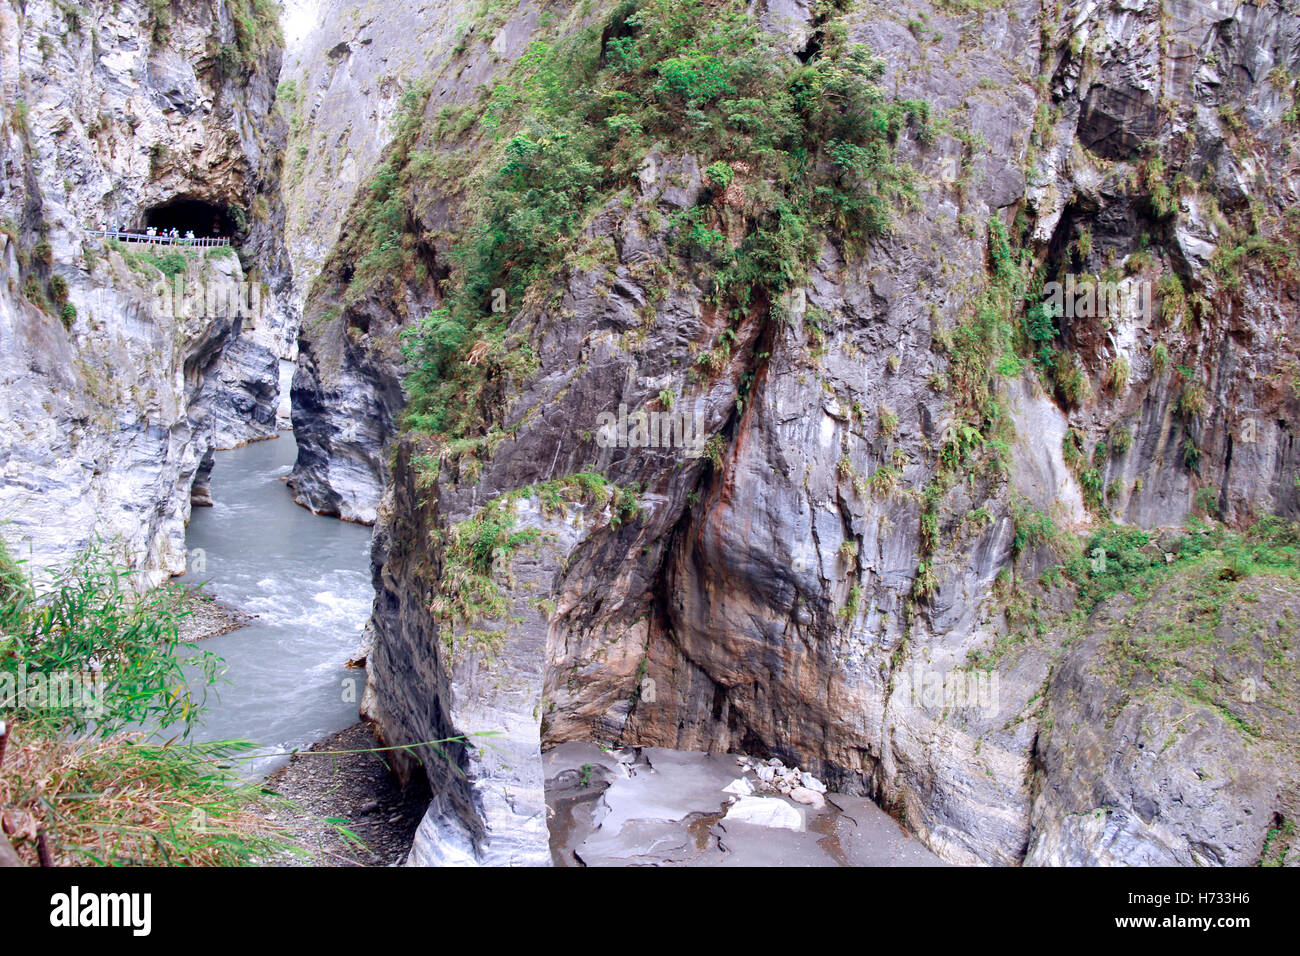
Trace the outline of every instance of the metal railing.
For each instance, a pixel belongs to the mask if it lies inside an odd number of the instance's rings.
[[[120,241],[161,245],[174,245],[199,248],[226,247],[231,244],[230,238],[173,237],[169,235],[142,233],[120,230],[86,228],[88,234],[108,239],[115,239]]]

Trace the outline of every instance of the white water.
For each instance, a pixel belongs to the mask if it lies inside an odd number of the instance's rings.
[[[356,721],[365,672],[344,666],[356,651],[373,601],[369,560],[370,529],[314,515],[295,504],[284,481],[296,457],[296,444],[290,432],[282,432],[279,439],[217,454],[211,485],[214,508],[195,509],[186,537],[193,568],[200,548],[204,570],[186,579],[207,582],[205,590],[223,604],[258,616],[247,628],[202,642],[201,647],[226,661],[224,680],[209,697],[209,709],[194,739],[206,741],[236,739],[253,741],[267,757],[249,762],[250,772],[265,773],[280,763],[273,755],[301,748]]]

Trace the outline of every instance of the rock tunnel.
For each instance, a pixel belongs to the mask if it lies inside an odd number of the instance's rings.
[[[241,238],[240,230],[230,208],[221,204],[190,197],[179,197],[151,207],[144,212],[144,228],[155,227],[161,232],[175,229],[183,236],[192,231],[197,238],[230,238],[235,241]]]

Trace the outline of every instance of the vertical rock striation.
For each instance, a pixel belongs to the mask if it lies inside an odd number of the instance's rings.
[[[404,400],[399,330],[441,304],[455,238],[465,223],[455,198],[428,192],[420,209],[401,211],[400,227],[380,241],[402,248],[402,256],[368,269],[362,245],[383,222],[383,207],[394,187],[378,173],[392,170],[395,157],[379,148],[416,125],[428,130],[453,125],[540,34],[543,4],[526,2],[509,12],[465,0],[409,11],[367,1],[339,7],[298,54],[296,78],[301,132],[295,134],[288,185],[291,208],[290,242],[305,276],[299,287],[306,291],[298,367],[294,382],[294,420],[301,453],[290,481],[300,503],[315,511],[372,524],[388,478],[390,444]],[[459,161],[429,135],[401,148],[418,150],[429,164]]]

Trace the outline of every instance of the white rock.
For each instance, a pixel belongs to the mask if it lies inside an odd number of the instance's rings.
[[[819,794],[823,794],[827,793],[827,786],[809,772],[802,772],[801,779],[802,786]]]
[[[740,797],[729,809],[724,820],[773,828],[800,831],[804,830],[804,820],[799,810],[782,800],[753,796]]]
[[[724,793],[736,794],[742,796],[753,795],[754,789],[750,781],[744,778],[738,778],[722,789]]]
[[[796,787],[791,791],[789,795],[795,802],[815,808],[820,809],[825,806],[825,798],[819,792],[803,787]]]

